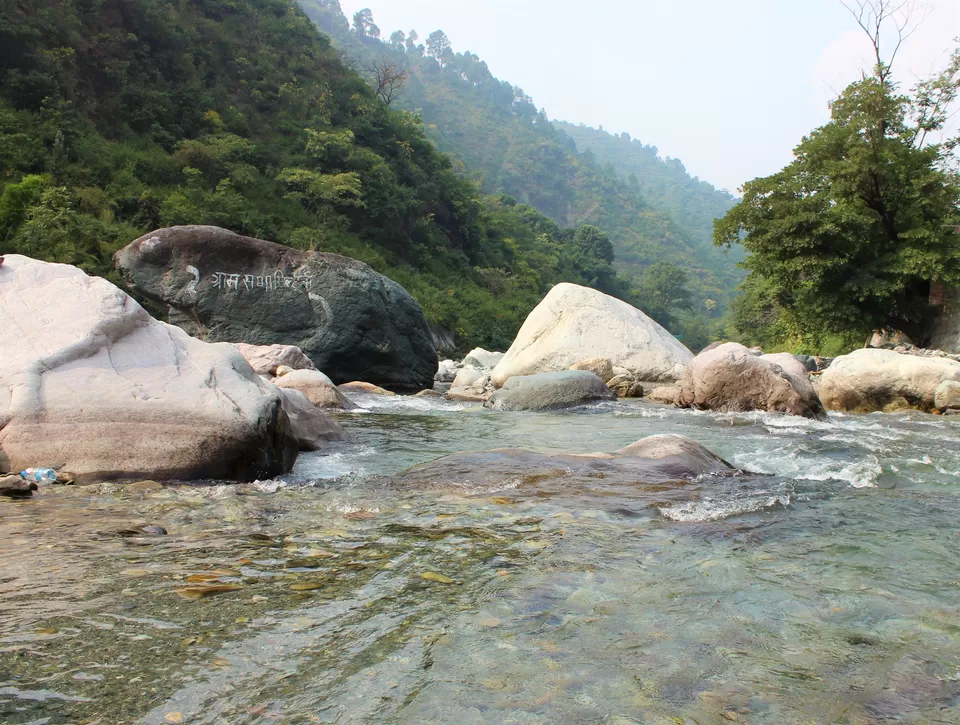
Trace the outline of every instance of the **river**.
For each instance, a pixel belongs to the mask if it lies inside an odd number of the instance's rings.
[[[236,485],[46,487],[30,501],[0,501],[0,723],[22,725],[403,723],[650,724],[959,723],[960,707],[960,419],[917,414],[833,415],[823,422],[766,414],[711,415],[622,400],[555,414],[495,413],[435,399],[361,397],[361,411],[337,414],[352,439],[321,453],[302,455],[293,473],[281,480]],[[409,467],[450,453],[507,446],[566,453],[612,451],[654,433],[683,433],[754,475],[662,486],[603,478],[575,484],[517,477],[495,491],[409,490],[389,478]]]

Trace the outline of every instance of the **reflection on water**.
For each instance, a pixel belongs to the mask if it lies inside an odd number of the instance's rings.
[[[631,403],[606,404],[564,414],[491,413],[433,399],[364,399],[362,412],[340,415],[353,440],[324,454],[309,454],[286,479],[239,486],[45,488],[31,501],[0,501],[0,723],[458,723],[960,723],[960,422],[923,415],[832,416],[826,423],[762,414],[712,415]],[[550,453],[609,452],[653,433],[685,433],[756,476],[701,480],[663,489],[598,476],[595,485],[561,486],[553,479],[477,495],[396,488],[387,476],[452,452],[510,446]],[[169,535],[149,534],[148,524],[162,525]]]

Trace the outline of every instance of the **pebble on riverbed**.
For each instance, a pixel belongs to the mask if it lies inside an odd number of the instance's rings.
[[[30,497],[34,491],[38,490],[37,484],[26,480],[15,474],[0,476],[0,495],[13,498],[19,498]]]

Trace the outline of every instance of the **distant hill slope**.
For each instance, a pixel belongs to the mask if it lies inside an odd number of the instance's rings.
[[[572,139],[580,152],[590,152],[599,164],[610,164],[618,176],[637,189],[651,205],[670,216],[673,221],[696,236],[701,244],[712,244],[713,220],[722,217],[737,201],[733,195],[689,174],[680,160],[660,157],[656,146],[648,146],[626,134],[612,134],[604,130],[562,121],[553,121],[553,126]]]
[[[435,147],[416,115],[386,105],[291,0],[17,0],[0,12],[0,254],[15,253],[71,264],[114,279],[112,252],[149,230],[177,224],[210,224],[301,248],[339,252],[363,260],[404,285],[421,304],[430,322],[455,332],[461,345],[506,349],[527,314],[553,284],[568,280],[629,298],[631,289],[610,268],[609,242],[595,228],[563,229],[535,210],[506,198],[484,197]]]
[[[742,277],[734,259],[714,247],[705,229],[705,219],[719,209],[720,192],[690,194],[677,177],[644,173],[640,164],[636,164],[639,185],[632,185],[613,167],[605,166],[599,155],[580,153],[572,136],[558,130],[522,90],[494,77],[480,57],[470,53],[454,53],[442,33],[432,35],[426,47],[401,33],[394,33],[388,42],[380,39],[375,25],[358,32],[345,17],[337,0],[299,0],[301,6],[355,69],[371,78],[377,61],[408,72],[408,78],[395,105],[422,113],[429,137],[444,151],[462,163],[461,172],[479,181],[487,193],[505,193],[551,217],[564,227],[592,223],[611,235],[619,268],[636,275],[657,261],[670,261],[688,273],[697,304],[707,297],[718,301],[722,310]],[[656,194],[658,184],[673,191]],[[686,177],[693,186],[703,183]]]

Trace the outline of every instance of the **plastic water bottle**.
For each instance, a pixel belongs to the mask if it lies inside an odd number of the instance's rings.
[[[55,470],[51,468],[29,468],[20,472],[20,476],[26,480],[38,483],[44,483],[55,482],[58,478]]]

